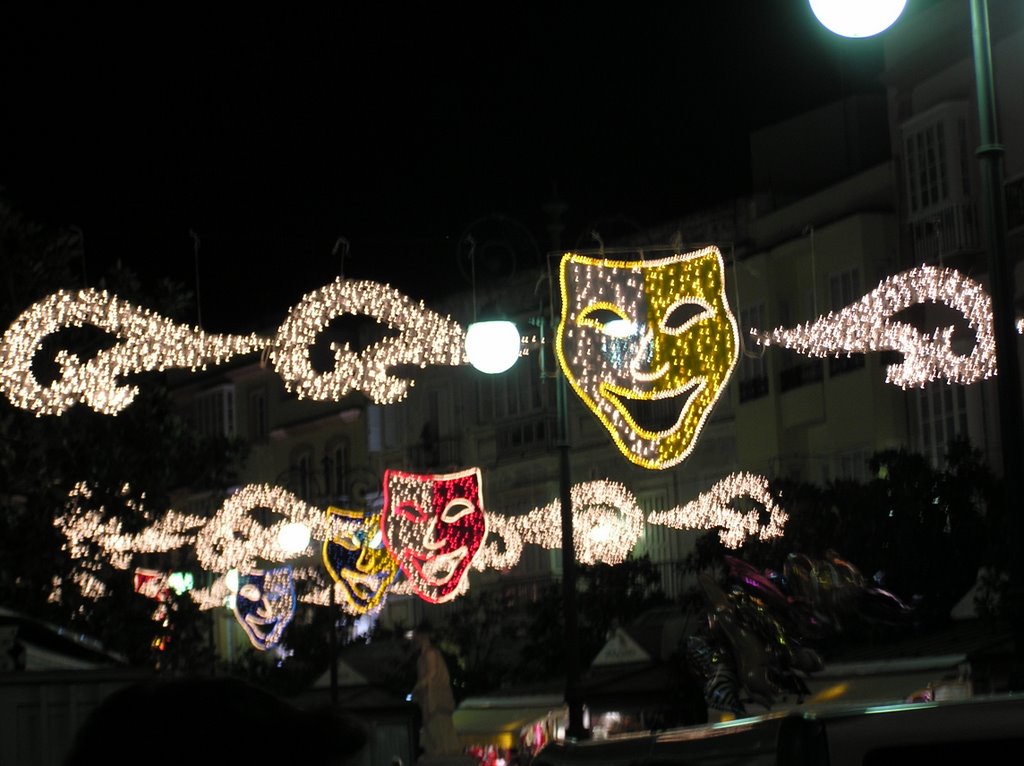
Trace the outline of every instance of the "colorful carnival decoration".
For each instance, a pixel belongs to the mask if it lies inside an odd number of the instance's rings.
[[[838,311],[791,329],[780,327],[770,331],[750,330],[753,337],[764,346],[778,345],[815,357],[889,350],[904,354],[903,362],[887,366],[886,381],[904,388],[920,387],[939,378],[951,383],[970,384],[997,374],[991,299],[980,284],[952,269],[921,266],[883,280],[878,287],[855,303]],[[954,327],[939,328],[933,334],[922,333],[907,323],[891,319],[896,313],[913,305],[930,302],[944,304],[962,313],[975,333],[974,346],[968,355],[955,354],[952,347]]]
[[[729,548],[738,548],[748,536],[757,536],[761,541],[781,536],[788,517],[772,497],[766,478],[741,471],[722,479],[709,490],[683,506],[664,511],[653,511],[648,518],[649,523],[680,529],[720,529],[719,538],[723,545]],[[732,508],[731,503],[740,498],[749,498],[764,508],[763,512],[756,508],[744,513]],[[768,519],[766,525],[761,523],[762,513],[766,514]]]
[[[144,497],[135,498],[129,484],[122,485],[113,496],[129,513],[151,523],[135,533],[125,531],[123,521],[101,503],[93,508],[94,488],[85,482],[79,482],[70,489],[64,512],[55,517],[54,524],[66,540],[65,548],[74,564],[70,577],[71,581],[84,596],[95,599],[105,595],[106,586],[97,576],[103,560],[116,569],[128,570],[136,554],[169,552],[193,543],[196,531],[207,521],[203,517],[188,515],[169,510],[156,517],[144,507]],[[57,579],[53,589],[58,592],[63,583]]]
[[[340,591],[346,611],[352,614],[362,614],[380,609],[384,603],[388,589],[398,574],[398,563],[384,544],[381,526],[381,514],[330,507],[326,510],[327,524],[327,536],[323,543],[322,558],[328,574],[341,586]]]
[[[41,415],[60,415],[79,402],[103,414],[116,414],[133,402],[139,388],[119,383],[125,375],[171,368],[197,369],[225,362],[237,356],[267,350],[286,387],[304,398],[338,400],[350,391],[362,391],[379,405],[404,399],[412,381],[388,373],[396,365],[462,364],[464,356],[464,332],[457,322],[432,312],[389,286],[369,281],[340,279],[305,296],[291,311],[274,338],[208,334],[197,328],[181,325],[102,291],[85,289],[74,292],[59,291],[32,305],[13,322],[0,340],[0,389],[14,405]],[[336,365],[332,371],[320,374],[311,367],[310,346],[332,320],[347,313],[368,315],[399,334],[382,340],[359,353],[333,345]],[[84,362],[64,349],[56,355],[60,375],[48,387],[39,384],[31,365],[45,338],[66,328],[90,325],[113,335],[120,341]]]
[[[313,543],[319,545],[325,568],[334,582],[327,585],[317,568],[293,566],[293,579],[305,586],[296,598],[305,604],[328,605],[332,585],[337,603],[354,616],[379,607],[388,593],[414,594],[429,601],[451,600],[468,589],[467,568],[508,570],[517,564],[526,543],[553,550],[561,547],[561,512],[557,500],[518,516],[485,511],[480,502],[480,470],[471,470],[440,476],[386,472],[385,491],[392,518],[359,510],[329,508],[325,514],[283,488],[264,484],[239,487],[210,518],[167,511],[155,519],[125,484],[115,495],[126,511],[150,523],[135,533],[125,533],[123,520],[95,501],[94,489],[83,482],[73,487],[63,510],[55,519],[75,567],[69,580],[86,598],[102,598],[107,588],[100,576],[103,562],[117,570],[128,570],[137,555],[168,552],[193,545],[198,562],[213,576],[204,587],[187,587],[190,596],[203,610],[224,605],[233,591],[223,577],[229,570],[254,571],[263,562],[286,563],[312,554]],[[653,510],[645,523],[681,529],[719,529],[723,543],[735,548],[751,535],[763,540],[783,535],[786,516],[773,499],[765,478],[741,473],[723,479],[693,502],[668,510]],[[620,483],[598,480],[572,486],[574,545],[577,560],[586,563],[621,563],[639,540],[645,520],[634,495]],[[282,531],[298,525],[305,527],[312,542],[300,550],[282,545]],[[743,496],[754,500],[764,508],[741,513],[730,505]],[[64,583],[56,578],[51,599],[60,599]],[[400,580],[397,572],[402,558],[412,575]],[[274,516],[272,525],[260,520]]]
[[[578,395],[601,421],[623,454],[632,462],[649,469],[664,469],[678,464],[692,452],[702,427],[735,367],[738,351],[737,326],[726,299],[723,260],[718,248],[711,248],[655,260],[618,261],[567,254],[561,261],[562,314],[557,332],[556,354],[561,368]],[[653,411],[652,402],[672,415],[663,422],[648,421],[644,414]]]
[[[782,571],[758,568],[740,558],[725,556],[726,576],[720,583],[705,573],[698,577],[705,600],[707,624],[687,639],[687,658],[703,679],[707,706],[745,716],[748,701],[768,708],[792,695],[799,703],[809,692],[804,678],[823,669],[823,659],[815,647],[821,640],[839,636],[853,626],[910,626],[915,616],[915,608],[862,576],[856,566],[829,549],[822,560],[794,552],[787,555]]]
[[[152,619],[157,622],[162,622],[168,618],[168,608],[167,604],[170,599],[170,590],[167,573],[156,570],[144,568],[135,568],[134,573],[134,591],[142,596],[157,601],[157,606],[152,615]]]
[[[270,649],[278,644],[295,611],[296,599],[292,568],[287,565],[264,571],[256,569],[237,575],[237,591],[234,595],[233,608],[236,619],[248,636],[253,646],[262,651]]]
[[[488,519],[483,506],[480,469],[472,468],[461,472],[441,475],[421,475],[389,470],[384,474],[384,504],[381,521],[385,544],[400,566],[414,592],[429,603],[442,603],[452,599],[486,536]]]

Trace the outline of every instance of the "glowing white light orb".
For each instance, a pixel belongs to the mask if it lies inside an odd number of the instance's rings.
[[[809,0],[812,11],[821,23],[831,31],[842,36],[852,38],[861,38],[873,36],[885,30],[897,20],[906,6],[906,0]]]
[[[501,373],[509,369],[519,357],[521,340],[516,324],[508,321],[486,321],[472,323],[467,330],[465,340],[466,355],[471,365],[479,371],[490,374]]]
[[[167,579],[167,585],[179,596],[188,591],[194,589],[194,576],[188,572],[172,572]]]
[[[226,574],[224,578],[224,583],[229,591],[233,594],[237,593],[239,586],[239,571],[233,567]]]
[[[604,324],[602,332],[606,335],[616,338],[629,338],[635,333],[636,327],[634,323],[628,320],[622,319],[614,319]]]
[[[295,554],[301,552],[309,545],[311,534],[309,527],[305,524],[298,522],[294,522],[283,525],[278,534],[277,542],[283,551],[290,554]]]

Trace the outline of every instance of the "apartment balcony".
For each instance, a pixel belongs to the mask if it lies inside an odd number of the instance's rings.
[[[928,213],[914,216],[910,222],[915,260],[917,264],[936,264],[945,258],[968,252],[976,251],[979,247],[978,223],[974,204],[968,201],[950,204],[938,209],[934,209]]]
[[[412,470],[425,472],[462,466],[461,455],[461,438],[453,436],[436,438],[428,443],[419,443],[406,448],[406,463]]]

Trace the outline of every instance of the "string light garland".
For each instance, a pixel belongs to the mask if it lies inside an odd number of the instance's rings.
[[[600,259],[570,253],[562,257],[560,275],[562,314],[557,330],[556,353],[560,367],[578,395],[603,424],[624,456],[634,463],[648,469],[665,469],[681,463],[691,453],[706,419],[725,388],[738,358],[738,331],[726,297],[723,259],[718,248],[710,248],[660,259],[627,261]],[[668,424],[644,422],[642,406],[653,403],[672,414]]]
[[[742,472],[725,477],[709,490],[683,506],[664,511],[653,511],[648,515],[647,523],[679,529],[711,529],[720,528],[719,538],[723,545],[729,548],[738,548],[748,536],[755,536],[762,541],[782,536],[788,516],[776,503],[770,492],[767,478]],[[741,497],[748,497],[761,504],[768,517],[767,523],[761,524],[762,512],[755,509],[743,514],[729,504]]]
[[[119,385],[118,380],[126,375],[175,367],[195,370],[263,349],[269,342],[256,336],[211,335],[195,328],[177,324],[148,310],[141,309],[103,291],[84,289],[76,292],[59,291],[34,304],[17,318],[0,339],[0,389],[15,406],[43,415],[60,415],[79,401],[102,414],[117,414],[131,403],[138,393],[138,387]],[[59,351],[55,359],[60,371],[57,379],[47,387],[40,385],[32,370],[33,358],[42,347],[44,338],[63,329],[91,325],[114,335],[121,341],[84,362],[65,350]]]
[[[303,297],[271,339],[254,335],[217,335],[183,325],[99,290],[59,291],[26,308],[0,338],[0,390],[14,406],[42,415],[60,415],[79,402],[102,414],[115,415],[133,402],[139,388],[119,382],[127,375],[173,368],[204,369],[239,356],[269,350],[276,372],[300,398],[335,400],[359,390],[379,405],[401,401],[415,381],[388,373],[398,365],[459,365],[465,361],[465,332],[457,323],[430,310],[385,284],[340,279]],[[621,452],[633,462],[651,469],[672,467],[688,456],[710,411],[732,373],[737,356],[736,324],[725,297],[722,258],[716,247],[652,261],[613,261],[566,254],[561,269],[562,314],[556,348],[559,363],[577,393],[607,428]],[[887,279],[857,303],[793,329],[750,330],[761,345],[779,345],[813,357],[894,349],[905,354],[905,361],[887,368],[887,382],[911,388],[939,378],[966,385],[996,374],[990,298],[976,282],[951,269],[922,266]],[[332,372],[316,373],[310,360],[310,347],[331,321],[347,313],[367,315],[397,333],[356,354],[346,345],[332,345],[336,364]],[[64,349],[55,356],[60,375],[45,387],[36,378],[31,365],[45,338],[64,329],[87,325],[112,334],[120,341],[85,361]],[[967,357],[951,352],[952,327],[925,334],[890,318],[900,310],[922,302],[940,302],[962,312],[977,335],[974,349]],[[679,409],[679,417],[667,428],[645,427],[636,412],[641,401]],[[523,337],[522,355],[536,346],[536,337]],[[1024,319],[1016,320],[1017,331],[1024,334]]]
[[[479,468],[438,476],[389,471],[385,475],[385,511],[375,513],[330,507],[323,514],[282,487],[250,484],[239,489],[209,519],[168,511],[156,520],[125,484],[117,494],[127,509],[152,523],[135,534],[124,533],[121,520],[108,517],[106,507],[90,508],[94,490],[83,482],[75,485],[55,523],[66,539],[65,547],[74,564],[69,580],[86,598],[97,599],[106,595],[102,563],[127,571],[138,554],[168,552],[193,544],[199,564],[214,575],[207,586],[187,591],[200,610],[237,605],[238,579],[260,571],[259,562],[282,563],[310,555],[317,543],[331,582],[315,567],[288,567],[295,600],[324,607],[333,601],[353,617],[381,609],[388,594],[415,595],[431,603],[444,603],[465,594],[469,587],[468,568],[507,570],[518,564],[526,543],[551,550],[561,547],[560,506],[557,500],[518,516],[484,511]],[[743,473],[726,477],[686,506],[650,513],[646,523],[681,529],[716,529],[726,547],[736,548],[750,535],[763,540],[782,535],[787,517],[774,501],[764,477]],[[625,560],[641,535],[645,518],[634,495],[621,483],[601,480],[573,485],[574,547],[578,562],[618,564]],[[280,530],[290,524],[308,524],[312,542],[302,551],[286,551],[278,540]],[[742,513],[729,506],[739,497],[750,497],[765,508]],[[60,601],[65,581],[55,576],[50,599]],[[278,518],[273,524],[264,524],[255,516],[264,514]]]
[[[278,331],[270,355],[276,370],[289,390],[295,391],[298,396],[319,400],[337,400],[352,390],[362,391],[379,405],[399,401],[406,396],[412,381],[388,374],[389,368],[400,365],[460,365],[465,358],[465,333],[457,323],[426,308],[422,302],[416,303],[390,286],[363,280],[339,280],[332,284],[308,294],[292,309]],[[312,366],[309,348],[330,321],[345,313],[366,314],[387,327],[399,331],[399,335],[386,337],[358,354],[351,351],[349,344],[330,346],[335,356],[335,369],[319,375]]]
[[[762,346],[779,345],[805,355],[818,357],[889,350],[901,352],[905,361],[887,366],[886,382],[906,388],[921,387],[934,380],[943,379],[948,383],[970,384],[997,374],[991,299],[980,284],[952,269],[921,266],[883,280],[877,288],[850,306],[791,329],[780,327],[767,332],[752,329],[751,334]],[[975,333],[974,347],[968,355],[957,354],[952,350],[953,327],[938,328],[934,333],[922,333],[907,323],[890,319],[899,311],[926,302],[944,304],[962,313]]]
[[[326,524],[323,513],[317,508],[306,503],[285,488],[264,484],[244,485],[228,498],[197,534],[195,542],[196,556],[201,565],[210,571],[225,572],[232,568],[249,572],[259,566],[258,560],[281,562],[313,554],[312,545],[298,551],[286,551],[280,544],[281,531],[290,524],[299,523],[307,525],[312,539],[324,540]],[[267,510],[278,520],[265,526],[253,511]]]
[[[603,562],[614,565],[624,561],[639,538],[643,528],[643,515],[635,498],[622,484],[606,480],[575,484],[570,491],[573,510],[573,543],[576,560],[584,564]],[[491,527],[504,534],[504,554],[498,552],[498,547],[493,543],[487,546],[487,554],[482,561],[497,568],[508,568],[513,551],[517,561],[524,542],[548,549],[561,549],[561,501],[557,499],[548,504],[517,517],[506,517]]]
[[[118,383],[126,375],[177,368],[201,369],[268,348],[273,364],[289,390],[313,399],[339,399],[350,391],[361,391],[380,405],[404,399],[413,381],[389,374],[388,369],[398,365],[461,364],[464,360],[464,331],[457,323],[418,304],[391,287],[374,282],[338,279],[332,284],[307,294],[290,312],[272,340],[258,336],[215,335],[173,321],[99,290],[85,289],[74,292],[59,291],[28,307],[9,327],[0,341],[0,389],[13,405],[40,415],[60,415],[79,402],[100,413],[114,416],[133,402],[139,388]],[[336,362],[335,370],[318,375],[310,361],[310,346],[332,320],[347,313],[366,314],[397,333],[356,354],[347,346],[332,346]],[[120,341],[84,362],[64,349],[54,358],[61,372],[55,381],[44,387],[37,380],[31,366],[46,337],[67,328],[90,325],[114,335]]]

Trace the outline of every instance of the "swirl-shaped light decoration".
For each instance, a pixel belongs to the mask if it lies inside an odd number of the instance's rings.
[[[201,565],[214,575],[209,585],[188,592],[202,610],[225,605],[234,592],[223,576],[232,569],[244,575],[271,564],[285,564],[323,549],[325,540],[337,542],[337,517],[363,518],[362,512],[344,512],[334,508],[326,515],[282,487],[256,484],[244,486],[226,500],[210,519],[169,511],[136,534],[125,534],[120,520],[107,518],[106,508],[88,508],[93,492],[82,482],[71,491],[63,513],[54,521],[76,566],[70,580],[86,598],[100,598],[107,590],[100,576],[103,560],[119,571],[129,569],[136,555],[172,551],[192,544]],[[679,529],[720,529],[722,543],[735,549],[750,535],[763,540],[782,535],[787,517],[774,501],[764,477],[738,473],[719,482],[692,502],[670,510],[652,512],[645,521]],[[625,560],[641,535],[645,517],[632,493],[620,483],[602,480],[572,486],[574,548],[578,562],[617,564]],[[475,570],[508,570],[517,564],[526,543],[553,550],[561,547],[561,513],[558,499],[522,515],[504,515],[486,510],[486,537],[469,564]],[[319,568],[295,566],[293,570],[294,582],[304,584],[296,597],[301,602],[325,606],[331,602],[331,586],[335,589],[334,602],[355,616],[384,605],[385,591],[361,603],[345,590],[350,584],[332,582]],[[296,522],[309,526],[311,542],[303,551],[290,551],[281,546],[280,530]],[[383,565],[375,536],[364,527],[360,543],[375,549],[361,554],[375,563],[366,570],[376,572],[399,566],[396,560]],[[748,496],[764,506],[768,522],[761,524],[762,513],[756,510],[743,514],[728,505],[738,496]],[[385,592],[425,596],[406,578],[391,581]],[[120,489],[127,508],[149,520],[153,516],[129,496],[130,487]],[[467,593],[469,577],[461,577],[447,599]],[[276,517],[274,524],[264,525],[253,513],[263,509]],[[64,582],[55,577],[51,599],[59,599]],[[357,560],[354,536],[347,540]]]
[[[720,480],[709,491],[700,494],[696,500],[666,511],[653,511],[648,517],[648,523],[680,529],[711,529],[720,528],[719,537],[723,545],[729,548],[738,548],[748,536],[757,536],[761,541],[782,536],[788,516],[776,503],[770,492],[767,479],[750,473],[737,473]],[[731,506],[731,502],[740,497],[748,497],[761,504],[768,517],[768,523],[761,525],[761,511],[755,509],[742,513]]]
[[[404,399],[413,382],[387,373],[395,365],[461,364],[464,358],[464,332],[458,324],[423,307],[389,286],[367,281],[338,279],[332,284],[306,295],[291,311],[273,339],[256,336],[217,335],[174,322],[102,291],[85,289],[74,292],[59,291],[38,302],[19,315],[0,339],[0,389],[15,406],[42,415],[60,415],[79,402],[102,414],[115,415],[133,402],[139,388],[118,382],[126,375],[172,368],[198,369],[225,362],[235,357],[269,349],[272,362],[288,388],[301,397],[336,400],[353,390],[361,391],[380,405]],[[357,355],[347,347],[334,347],[336,369],[319,375],[312,367],[309,348],[332,320],[348,313],[365,314],[400,334],[385,338]],[[55,356],[60,375],[47,387],[40,384],[32,369],[33,360],[46,337],[66,328],[90,325],[114,335],[120,341],[85,362],[63,349]]]
[[[203,525],[195,540],[196,555],[200,564],[210,571],[221,572],[236,569],[244,572],[256,569],[259,565],[258,559],[281,562],[313,554],[313,544],[299,551],[287,551],[281,546],[280,535],[282,530],[292,523],[306,524],[309,529],[311,538],[322,541],[326,533],[326,523],[323,513],[317,508],[306,503],[284,488],[271,485],[258,484],[243,486],[226,500],[211,519]],[[280,518],[268,527],[251,513],[258,509],[266,509]]]
[[[622,484],[607,480],[599,480],[575,485],[570,489],[573,512],[573,541],[576,560],[583,564],[606,563],[614,565],[623,562],[638,540],[643,529],[643,514],[635,498]],[[561,549],[561,501],[557,499],[522,516],[507,517],[495,526],[504,533],[504,553],[492,541],[476,566],[482,570],[488,566],[499,568],[510,561],[512,552],[520,551],[524,542],[548,549]]]
[[[411,381],[388,374],[388,369],[398,365],[460,365],[465,359],[465,334],[462,328],[448,317],[442,317],[389,286],[369,281],[338,279],[332,284],[308,294],[292,309],[278,331],[270,355],[276,370],[289,390],[295,391],[298,396],[319,400],[338,400],[352,390],[362,391],[378,404],[399,401],[406,397]],[[400,331],[398,336],[384,338],[358,354],[351,351],[348,345],[332,344],[336,365],[331,372],[318,374],[311,364],[309,348],[328,323],[343,313],[367,314],[386,327]]]
[[[970,384],[997,374],[991,299],[980,284],[952,269],[921,266],[883,280],[877,288],[850,306],[791,329],[780,327],[770,331],[750,330],[751,334],[761,346],[780,345],[806,355],[818,357],[889,350],[901,352],[905,361],[887,367],[886,381],[904,388],[921,387],[934,380],[943,379],[950,383]],[[922,333],[909,324],[890,319],[898,312],[914,305],[927,302],[942,303],[962,313],[975,333],[975,345],[968,355],[957,354],[952,350],[953,327],[938,328],[934,333]]]
[[[256,336],[211,335],[197,329],[177,324],[148,310],[141,309],[103,291],[84,289],[74,293],[59,291],[34,304],[17,318],[0,339],[0,389],[15,406],[43,415],[59,415],[80,401],[101,414],[116,414],[129,405],[138,393],[138,387],[121,385],[117,381],[124,375],[177,367],[195,370],[209,364],[219,364],[237,355],[259,351],[269,342]],[[45,337],[66,328],[91,325],[114,335],[121,341],[84,362],[64,349],[55,358],[60,371],[59,377],[47,387],[41,387],[32,370],[32,362]]]

